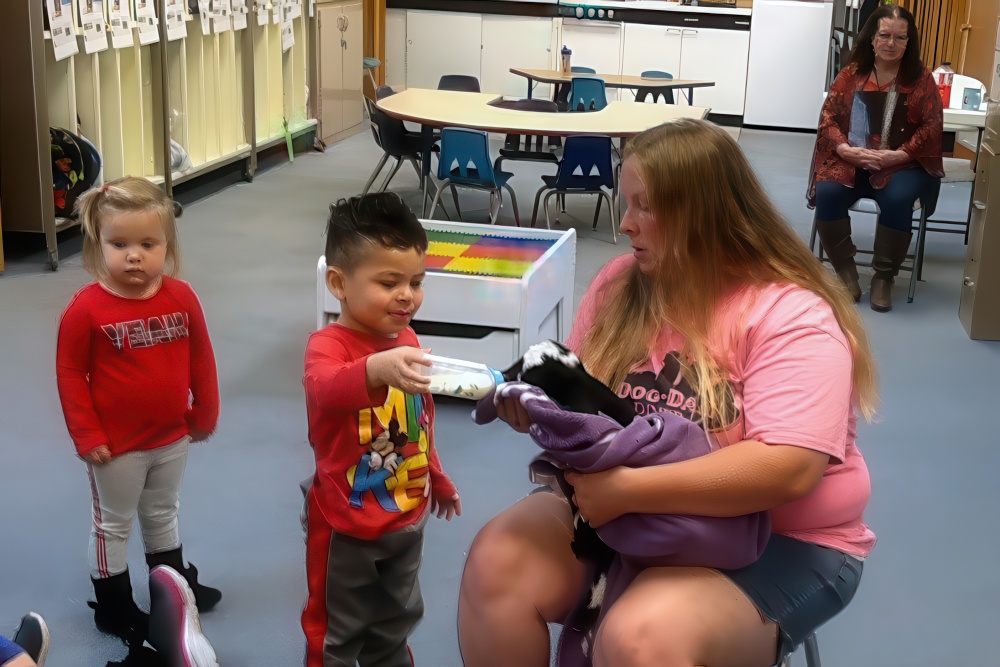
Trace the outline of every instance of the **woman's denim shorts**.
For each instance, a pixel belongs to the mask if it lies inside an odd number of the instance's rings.
[[[764,617],[776,623],[780,631],[781,640],[777,663],[782,660],[819,627],[846,607],[856,593],[864,566],[862,560],[835,550],[779,535],[772,535],[761,557],[754,563],[744,568],[721,571],[750,598]]]

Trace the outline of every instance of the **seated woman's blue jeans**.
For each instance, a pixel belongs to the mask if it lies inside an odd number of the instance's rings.
[[[869,198],[876,201],[880,209],[879,224],[901,231],[909,231],[912,227],[913,205],[922,193],[932,186],[934,177],[920,166],[915,166],[894,173],[884,188],[878,189],[872,187],[870,183],[871,172],[856,168],[855,182],[853,187],[830,181],[820,181],[816,183],[816,216],[819,223],[842,219],[848,216],[848,210],[858,199]]]

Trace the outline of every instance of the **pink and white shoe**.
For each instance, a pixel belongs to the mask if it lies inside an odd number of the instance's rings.
[[[149,580],[150,596],[150,616],[148,641],[165,660],[169,667],[219,667],[214,649],[202,631],[195,597],[186,579],[170,566],[160,565],[152,569]]]

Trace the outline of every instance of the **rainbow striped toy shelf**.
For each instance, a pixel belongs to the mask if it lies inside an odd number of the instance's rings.
[[[429,242],[426,264],[428,270],[424,283],[424,301],[412,324],[423,345],[434,350],[434,354],[477,361],[498,368],[505,368],[522,356],[530,345],[548,339],[565,340],[573,315],[575,277],[576,235],[574,229],[550,230],[428,220],[422,220]],[[317,328],[336,320],[340,312],[340,302],[326,289],[326,258],[320,257],[317,267]]]

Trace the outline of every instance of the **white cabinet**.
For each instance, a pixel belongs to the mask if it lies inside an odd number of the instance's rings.
[[[502,93],[505,97],[527,97],[527,79],[511,74],[509,70],[513,66],[534,69],[547,69],[551,68],[553,43],[552,20],[545,18],[484,15],[482,21],[481,87],[483,91]],[[541,99],[551,98],[550,85],[536,83],[531,96]]]
[[[693,29],[684,28],[682,32],[680,79],[709,80],[716,82],[714,87],[694,89],[694,102],[696,106],[710,107],[712,113],[721,114],[742,115],[744,111],[745,91],[750,39],[750,33],[746,31],[701,28]],[[682,103],[683,96],[676,96],[677,102]]]
[[[385,79],[385,84],[398,91],[406,87],[406,47],[407,11],[403,9],[387,9],[385,23],[385,61],[384,65]]]
[[[597,73],[618,74],[622,73],[622,49],[623,25],[619,22],[564,19],[562,26],[562,44],[572,49],[571,62],[572,66],[584,66],[594,69]],[[618,99],[618,90],[608,88],[607,97],[609,101]]]
[[[481,53],[482,15],[474,14],[412,10],[407,12],[406,29],[406,87],[436,89],[441,76],[447,74],[461,74],[481,77]]]
[[[656,70],[670,73],[675,78],[680,78],[681,64],[682,33],[680,28],[629,23],[624,26],[622,73],[629,75],[638,75],[647,70]],[[635,101],[635,92],[627,89],[622,91],[622,100]],[[679,101],[679,96],[675,92],[675,100]],[[651,103],[653,98],[649,97],[646,102]]]
[[[751,39],[744,119],[745,124],[784,128],[815,129],[826,94],[833,19],[833,4],[824,2],[801,2],[790,0],[755,0],[750,35]]]
[[[711,108],[712,113],[743,115],[750,36],[748,31],[704,28],[684,28],[626,23],[624,33],[622,74],[637,75],[646,70],[658,70],[667,72],[679,79],[694,79],[715,81],[715,87],[698,88],[694,90],[695,105]],[[675,91],[675,100],[679,105],[688,103],[681,91]],[[632,91],[623,91],[623,99],[635,100]]]
[[[318,17],[319,101],[320,136],[327,142],[335,140],[347,132],[360,126],[363,121],[362,83],[364,74],[363,65],[363,5],[359,0],[340,4],[316,4],[316,12]]]

